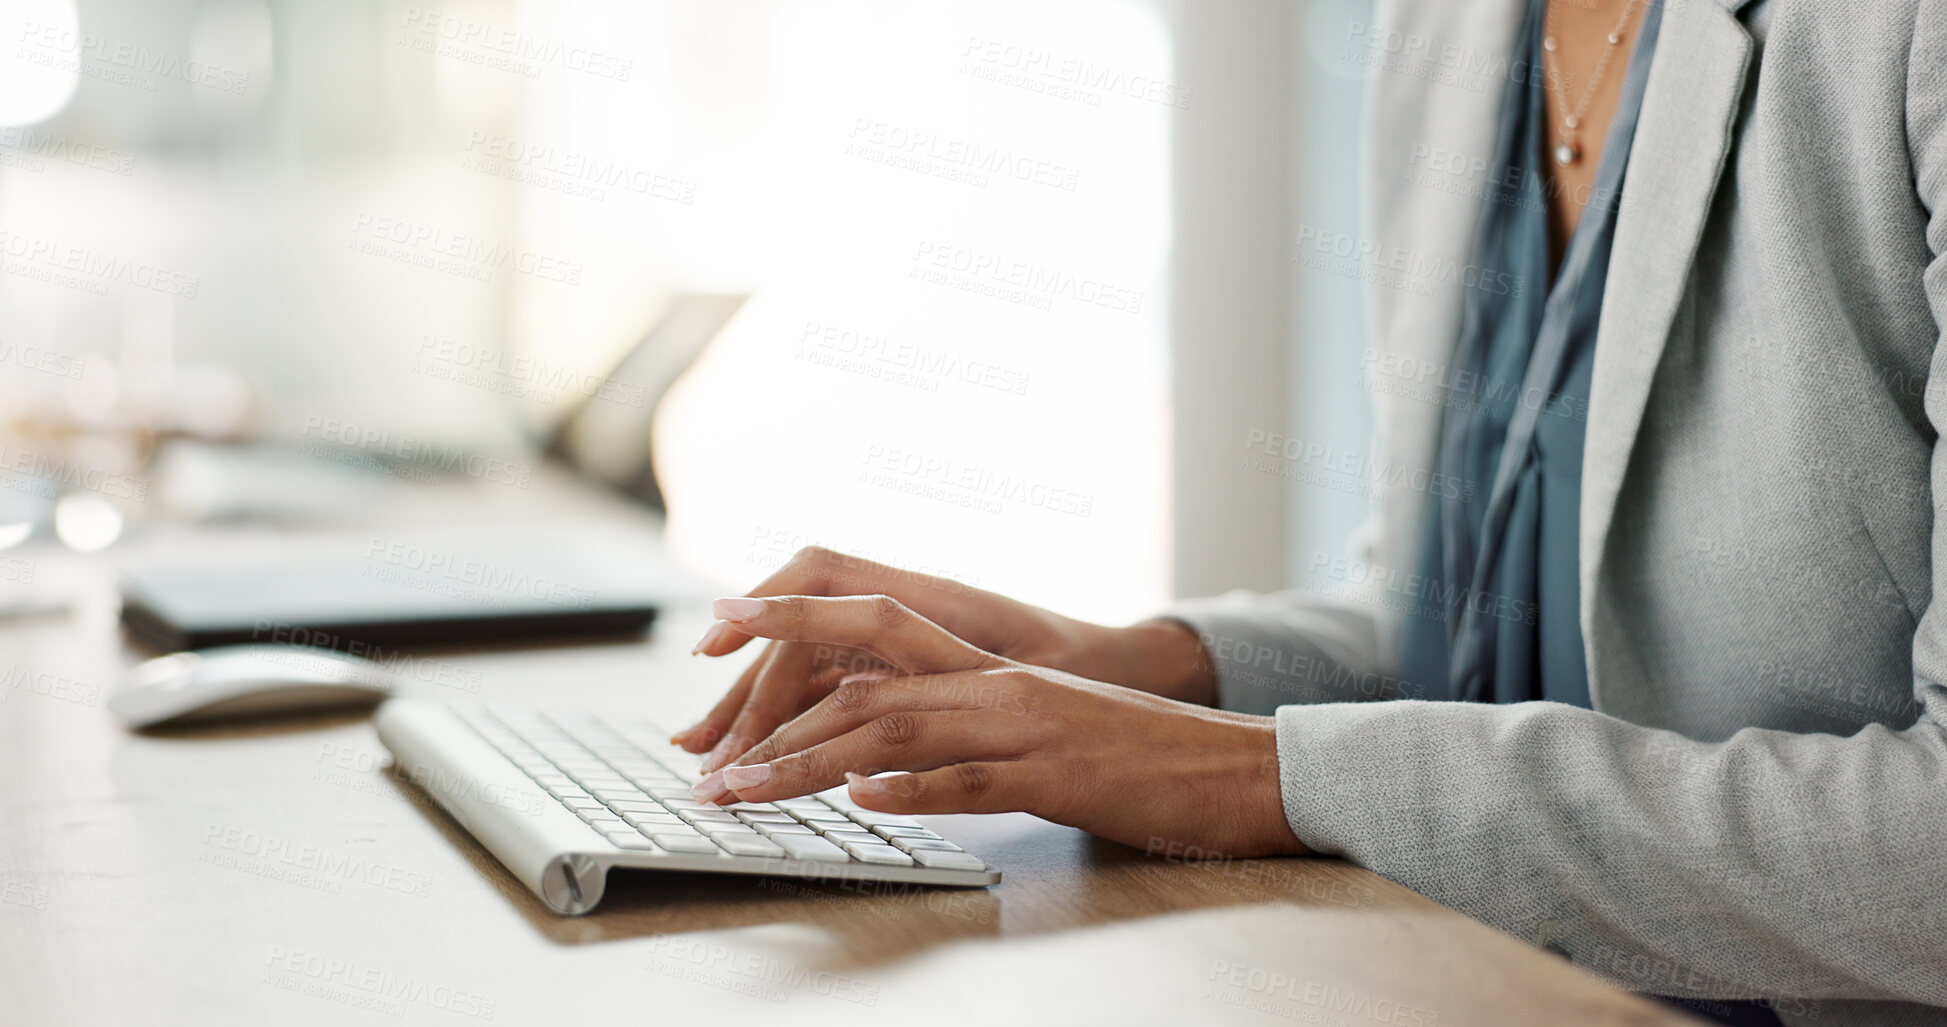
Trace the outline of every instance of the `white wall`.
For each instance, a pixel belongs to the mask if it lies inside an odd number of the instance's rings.
[[[1285,460],[1251,461],[1251,442],[1277,436],[1326,445],[1336,452],[1363,453],[1369,444],[1370,403],[1357,378],[1365,324],[1358,280],[1309,270],[1292,259],[1293,245],[1306,231],[1359,232],[1357,178],[1362,68],[1344,44],[1352,25],[1363,24],[1371,0],[1316,0],[1299,6],[1276,0],[1183,1],[1171,8],[1180,74],[1198,90],[1175,138],[1175,308],[1171,326],[1175,399],[1174,590],[1180,596],[1211,594],[1239,586],[1268,591],[1298,581],[1318,552],[1338,553],[1365,513],[1367,502],[1350,479],[1322,487],[1298,479],[1304,468]]]
[[[1173,140],[1175,245],[1171,328],[1174,396],[1174,591],[1180,596],[1208,594],[1233,587],[1274,588],[1282,581],[1285,558],[1285,492],[1282,480],[1242,465],[1244,441],[1255,431],[1277,430],[1285,416],[1285,348],[1290,292],[1286,269],[1290,134],[1291,6],[1277,0],[1183,0],[1172,8],[1178,73],[1197,90]]]

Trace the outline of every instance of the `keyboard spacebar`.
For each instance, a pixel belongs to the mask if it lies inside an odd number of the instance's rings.
[[[828,862],[850,862],[850,857],[836,846],[822,838],[810,835],[779,834],[772,836],[770,840],[785,849],[786,855],[791,858],[809,861]]]

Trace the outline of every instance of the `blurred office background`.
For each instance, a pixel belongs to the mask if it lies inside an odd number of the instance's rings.
[[[112,551],[168,519],[268,516],[209,498],[201,467],[246,450],[264,480],[279,480],[263,454],[410,482],[390,460],[402,451],[467,454],[463,467],[524,468],[577,409],[643,407],[645,384],[616,367],[683,294],[748,294],[750,299],[655,410],[655,447],[677,556],[725,587],[752,584],[802,543],[844,548],[1096,618],[1134,619],[1176,594],[1284,584],[1353,528],[1364,500],[1242,465],[1249,432],[1285,433],[1355,452],[1366,446],[1358,281],[1308,272],[1292,257],[1302,227],[1357,234],[1356,140],[1365,0],[729,3],[505,0],[5,0],[0,23],[0,545]],[[304,502],[369,502],[350,486]]]

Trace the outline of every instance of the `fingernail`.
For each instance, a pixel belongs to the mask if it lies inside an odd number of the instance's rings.
[[[847,675],[838,682],[840,686],[850,683],[860,681],[883,680],[893,677],[893,672],[888,670],[874,670]]]
[[[722,773],[711,773],[691,788],[692,798],[699,802],[715,803],[729,795],[729,790],[724,787],[724,779]]]
[[[846,772],[845,776],[849,785],[853,790],[880,793],[884,792],[883,786],[875,780],[854,772]]]
[[[713,605],[713,615],[722,620],[739,623],[750,620],[762,614],[765,609],[765,603],[758,599],[740,597],[719,599]]]
[[[689,738],[689,736],[701,725],[693,725],[693,726],[683,729],[673,734],[669,739],[669,744],[673,746],[682,746]]]
[[[731,791],[740,791],[759,787],[770,781],[774,775],[774,768],[768,763],[754,765],[725,767],[720,773],[723,782]]]
[[[691,651],[691,655],[699,655],[712,644],[721,639],[729,629],[727,624],[720,620],[713,623],[694,646]]]
[[[699,772],[706,774],[712,773],[720,768],[736,755],[741,753],[741,749],[736,748],[734,744],[737,740],[731,736],[726,736],[705,757],[699,765]]]

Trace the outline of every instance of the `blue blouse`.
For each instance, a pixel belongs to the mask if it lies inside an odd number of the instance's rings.
[[[1474,266],[1502,274],[1481,274],[1466,298],[1453,380],[1472,385],[1449,392],[1439,456],[1441,473],[1477,486],[1436,502],[1430,516],[1421,568],[1445,616],[1414,616],[1406,629],[1401,678],[1424,686],[1431,697],[1506,703],[1541,699],[1590,706],[1585,651],[1579,625],[1579,494],[1595,338],[1627,160],[1660,24],[1661,4],[1652,1],[1624,75],[1621,97],[1603,147],[1595,181],[1558,269],[1550,267],[1548,157],[1542,47],[1544,2],[1533,0],[1522,31],[1530,73],[1507,89],[1495,172],[1475,242]],[[1513,288],[1483,287],[1512,280]]]

